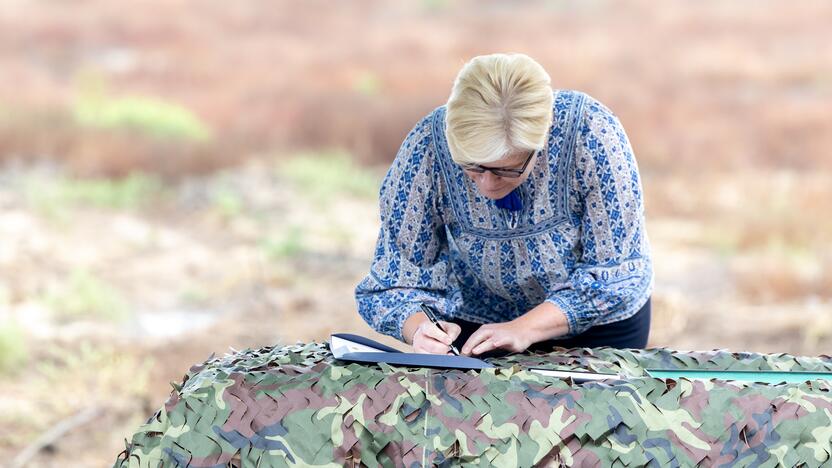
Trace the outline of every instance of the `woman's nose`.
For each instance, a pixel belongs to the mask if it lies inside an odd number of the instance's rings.
[[[489,171],[486,171],[480,175],[480,180],[485,186],[490,187],[494,186],[498,184],[500,178]]]

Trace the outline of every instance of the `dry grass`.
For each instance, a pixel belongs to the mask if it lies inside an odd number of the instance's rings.
[[[695,184],[684,176],[667,176],[646,181],[648,214],[656,217],[671,216],[695,223],[695,231],[675,241],[677,245],[705,249],[718,255],[728,267],[737,293],[750,303],[768,303],[780,301],[800,301],[806,298],[829,298],[832,290],[832,246],[828,241],[832,236],[832,219],[822,214],[829,210],[832,199],[832,174],[824,172],[807,173],[789,170],[700,175]]]
[[[382,2],[277,2],[264,9],[247,2],[210,2],[195,9],[187,1],[153,0],[135,6],[130,15],[106,0],[86,0],[82,5],[14,0],[0,9],[0,65],[8,84],[0,94],[6,115],[39,108],[39,115],[6,126],[0,158],[40,156],[68,160],[87,172],[122,173],[131,165],[183,174],[235,161],[252,150],[274,147],[341,147],[365,161],[389,161],[414,121],[447,98],[452,79],[464,60],[475,54],[498,50],[524,51],[537,58],[551,72],[554,86],[588,91],[620,114],[645,166],[653,170],[717,168],[736,169],[762,165],[830,169],[832,162],[825,152],[832,143],[832,53],[825,47],[832,8],[826,1],[801,2],[800,9],[785,1],[741,2],[731,5],[641,1],[624,4],[595,1],[576,4],[539,1],[511,7],[467,1],[450,3],[413,2],[388,5]],[[147,142],[129,143],[120,136],[82,132],[63,121],[84,91],[85,76],[97,76],[114,98],[147,96],[184,107],[212,129],[216,141],[207,146],[160,146]]]

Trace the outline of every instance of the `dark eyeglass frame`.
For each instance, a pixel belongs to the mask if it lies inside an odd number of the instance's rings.
[[[520,169],[495,168],[474,164],[468,164],[462,165],[462,169],[477,173],[483,173],[488,171],[496,176],[506,178],[517,178],[521,177],[527,168],[532,158],[539,150],[532,150]]]

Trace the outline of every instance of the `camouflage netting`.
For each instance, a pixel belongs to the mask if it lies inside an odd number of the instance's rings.
[[[336,362],[324,344],[313,344],[246,350],[193,367],[181,385],[176,385],[167,404],[137,430],[116,463],[117,467],[188,466],[192,467],[243,466],[424,466],[432,464],[498,466],[727,466],[832,466],[832,385],[827,381],[774,385],[680,379],[666,380],[645,377],[645,368],[832,371],[832,359],[724,352],[676,352],[664,349],[625,351],[610,349],[577,349],[547,354],[519,355],[489,360],[501,368],[476,371],[417,369]],[[576,384],[523,370],[524,366],[621,372],[638,377],[622,382]]]

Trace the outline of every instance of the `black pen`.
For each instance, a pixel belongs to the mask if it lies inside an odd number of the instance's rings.
[[[447,334],[447,332],[441,325],[434,314],[431,307],[423,303],[422,302],[421,307],[423,311],[427,316],[431,322],[439,328],[439,329]],[[451,352],[459,357],[460,353],[456,347],[452,344],[448,345]]]

